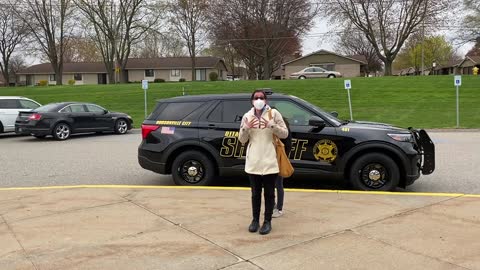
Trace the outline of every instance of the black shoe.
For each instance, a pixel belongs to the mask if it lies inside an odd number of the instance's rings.
[[[264,222],[261,228],[260,229],[259,233],[263,235],[269,234],[272,228],[271,226],[271,222],[269,221],[264,221]]]
[[[249,232],[252,232],[253,233],[258,231],[259,227],[260,227],[259,222],[258,220],[252,220],[252,221],[249,227]]]

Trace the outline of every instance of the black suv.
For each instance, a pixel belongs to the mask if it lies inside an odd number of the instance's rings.
[[[288,120],[293,137],[291,150],[288,154],[295,169],[295,174],[311,174],[318,178],[339,178],[347,180],[356,188],[362,190],[389,190],[410,185],[422,174],[431,174],[434,170],[434,145],[425,130],[403,129],[380,123],[340,120],[335,117],[336,113],[329,113],[297,97],[286,95],[269,93],[268,102],[270,106],[274,106]],[[242,117],[251,107],[250,94],[183,96],[160,100],[153,112],[142,124],[142,141],[138,150],[139,164],[144,168],[162,174],[172,174],[174,182],[179,185],[206,185],[211,184],[215,176],[243,172],[247,145],[242,145],[238,139],[238,132]]]

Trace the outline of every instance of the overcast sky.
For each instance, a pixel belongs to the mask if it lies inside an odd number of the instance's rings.
[[[328,32],[335,29],[330,25],[326,19],[318,18],[314,21],[314,25],[312,28],[303,40],[302,54],[305,55],[321,49],[329,50],[334,52],[334,43],[333,34],[328,34]],[[448,41],[452,43],[452,45],[457,52],[462,57],[471,49],[474,44],[472,43],[468,43],[461,46],[455,44],[456,40],[454,39],[455,33],[453,30],[444,30],[439,32],[435,34],[445,35]]]

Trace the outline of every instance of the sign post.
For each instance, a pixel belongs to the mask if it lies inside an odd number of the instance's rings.
[[[454,75],[454,84],[456,87],[456,127],[459,128],[459,86],[461,86],[461,77],[460,75],[456,75],[455,77]]]
[[[144,90],[144,94],[145,110],[145,119],[147,116],[147,96],[148,84],[148,80],[142,80],[142,89]]]
[[[344,80],[344,84],[346,91],[347,89],[348,96],[349,106],[350,116],[350,120],[353,121],[352,107],[351,102],[350,90],[351,88],[351,81],[349,80]]]

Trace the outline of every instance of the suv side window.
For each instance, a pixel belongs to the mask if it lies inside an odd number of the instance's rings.
[[[201,106],[204,104],[200,102],[175,102],[173,103],[168,103],[160,113],[156,116],[157,120],[159,119],[163,120],[174,121],[182,120],[187,116],[196,110]]]
[[[35,109],[41,106],[38,105],[38,104],[32,101],[28,100],[19,100],[20,104],[21,104],[22,108],[27,109]]]
[[[14,99],[1,99],[0,102],[0,109],[16,109],[21,108],[20,103],[19,105],[18,100]]]
[[[213,122],[232,123],[240,123],[244,114],[252,107],[250,100],[227,100],[218,104],[216,108],[212,111],[208,117],[208,120]]]
[[[274,107],[281,113],[284,118],[286,118],[290,125],[295,126],[308,126],[308,123],[311,117],[315,115],[309,111],[290,101],[286,100],[270,100],[269,102],[270,106]]]

